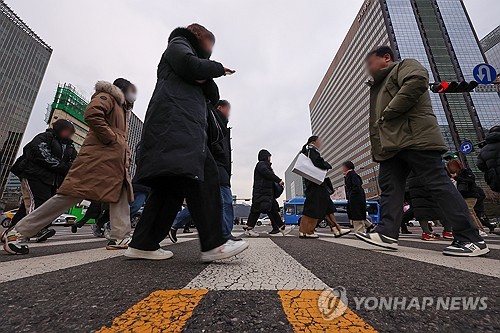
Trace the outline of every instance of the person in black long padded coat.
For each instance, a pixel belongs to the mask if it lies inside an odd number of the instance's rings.
[[[347,212],[349,220],[351,220],[354,228],[354,233],[365,232],[365,228],[370,228],[372,224],[366,220],[366,197],[365,192],[362,186],[362,178],[354,171],[355,167],[352,161],[346,161],[342,164],[344,176],[345,188],[347,199]]]
[[[208,112],[207,98],[212,105],[218,101],[218,89],[213,79],[234,72],[218,62],[209,60],[215,41],[215,36],[203,26],[195,23],[185,28],[176,28],[170,35],[167,47],[161,58],[157,72],[157,83],[146,113],[140,149],[141,153],[136,173],[138,183],[151,187],[151,191],[142,215],[125,256],[136,258],[153,259],[168,259],[174,254],[161,248],[160,243],[168,234],[174,220],[185,198],[198,231],[201,245],[201,260],[207,262],[234,256],[248,247],[248,243],[227,240],[223,237],[221,220],[222,212],[218,170],[213,157],[208,148],[207,136]]]
[[[243,228],[248,236],[254,237],[258,237],[260,234],[253,230],[256,224],[260,214],[267,214],[270,218],[273,229],[269,233],[270,235],[287,234],[293,229],[286,226],[281,217],[279,211],[279,205],[276,199],[282,194],[284,182],[274,172],[272,168],[271,157],[271,153],[267,150],[263,149],[258,152],[258,162],[254,170],[254,179],[252,195],[252,203],[251,210],[248,217],[247,224]]]
[[[312,182],[306,179],[304,181],[306,187],[305,192],[306,198],[300,224],[299,237],[304,238],[318,238],[318,234],[313,233],[318,220],[326,219],[330,225],[332,231],[337,238],[350,232],[350,230],[340,228],[335,219],[334,214],[336,211],[335,207],[330,196],[334,192],[331,180],[326,176],[324,182],[319,185]],[[317,136],[311,136],[302,148],[301,153],[309,157],[314,165],[318,168],[325,170],[329,170],[333,167],[321,157],[319,150],[321,146],[321,139]]]

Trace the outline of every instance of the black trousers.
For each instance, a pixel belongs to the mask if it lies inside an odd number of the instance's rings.
[[[152,251],[156,250],[160,247],[159,243],[167,236],[174,220],[181,207],[182,203],[186,199],[189,210],[198,231],[202,251],[209,251],[227,242],[222,233],[222,207],[217,166],[211,154],[209,152],[204,165],[205,181],[199,181],[185,177],[164,177],[157,180],[152,188],[139,222],[134,232],[130,247],[141,250]]]
[[[28,210],[33,210],[39,207],[49,199],[56,194],[56,187],[53,185],[49,185],[37,180],[33,179],[22,179],[23,195],[23,200],[17,212],[14,216],[11,222],[12,227],[16,224],[29,213],[26,207],[29,207]]]
[[[247,222],[247,226],[251,228],[254,228],[261,213],[267,214],[271,222],[273,229],[273,230],[277,230],[281,227],[283,226],[284,222],[283,222],[279,213],[279,205],[277,201],[275,200],[274,199],[270,211],[266,212],[265,211],[261,212],[251,210],[249,214]]]
[[[482,241],[478,231],[475,227],[464,200],[449,178],[445,170],[440,153],[436,151],[427,151],[405,150],[400,152],[394,157],[380,163],[379,182],[381,190],[381,219],[376,231],[392,238],[398,238],[403,212],[404,197],[406,180],[411,170],[425,182],[426,188],[432,195],[441,210],[446,216],[447,221],[452,225],[455,240],[475,242]]]

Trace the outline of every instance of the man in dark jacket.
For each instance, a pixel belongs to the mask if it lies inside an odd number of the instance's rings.
[[[369,53],[366,58],[366,66],[373,80],[369,82],[370,90],[370,110],[369,129],[373,159],[380,163],[379,182],[381,190],[381,221],[372,233],[358,233],[355,237],[374,245],[396,250],[403,205],[406,179],[412,170],[416,176],[425,179],[427,190],[431,192],[441,210],[445,213],[453,228],[454,242],[443,250],[443,254],[458,256],[478,256],[488,253],[489,249],[479,234],[469,214],[466,203],[451,182],[444,168],[441,156],[447,149],[434,114],[428,89],[429,79],[427,70],[415,59],[406,59],[400,62],[395,62],[394,53],[389,46],[381,46]]]
[[[283,187],[285,183],[274,172],[271,166],[271,153],[264,149],[258,152],[258,162],[254,171],[254,179],[252,197],[252,204],[250,213],[248,217],[247,224],[243,228],[248,236],[257,237],[260,235],[253,230],[256,224],[260,214],[267,214],[270,218],[273,229],[269,234],[274,235],[281,233],[284,235],[292,230],[286,227],[279,213],[279,203],[276,201],[278,186]],[[279,194],[281,195],[282,191]]]
[[[224,138],[219,142],[212,145],[211,150],[219,171],[219,179],[222,203],[222,214],[223,234],[225,238],[235,240],[242,240],[231,235],[233,229],[234,221],[233,198],[231,188],[231,168],[232,164],[231,153],[231,142],[230,129],[227,125],[231,110],[231,104],[226,100],[221,100],[217,102],[216,111],[227,129]]]
[[[23,149],[23,154],[15,163],[11,171],[21,179],[21,189],[23,197],[23,202],[20,206],[18,211],[12,220],[12,227],[25,216],[40,206],[55,194],[57,189],[63,181],[77,154],[71,138],[75,131],[73,124],[69,121],[64,119],[59,119],[53,123],[53,128],[49,128],[44,132],[37,135]],[[36,236],[37,242],[43,241],[55,234],[55,230],[44,228]]]
[[[490,129],[485,141],[486,145],[482,148],[478,157],[477,165],[480,170],[485,173],[485,180],[493,192],[494,191],[500,193],[500,126],[495,126]]]

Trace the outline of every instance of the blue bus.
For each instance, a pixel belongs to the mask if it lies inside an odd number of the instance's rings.
[[[298,220],[301,218],[304,206],[305,198],[303,197],[298,197],[290,200],[284,203],[283,216],[284,214],[284,220],[286,224],[294,225],[298,225]],[[350,222],[347,216],[347,201],[334,201],[334,204],[337,210],[335,214],[337,222],[342,225],[350,225]],[[367,212],[373,224],[378,224],[380,220],[380,206],[378,202],[374,201],[367,201]],[[326,221],[319,221],[319,227],[326,227],[327,225]]]

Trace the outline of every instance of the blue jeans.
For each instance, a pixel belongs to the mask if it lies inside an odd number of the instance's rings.
[[[184,208],[178,213],[172,225],[172,229],[176,229],[175,230],[183,228],[189,223],[191,222],[192,218],[191,216],[188,208]]]
[[[232,195],[231,186],[225,186],[221,185],[220,187],[222,206],[222,217],[223,235],[226,239],[230,237],[233,229],[234,221],[233,199]]]
[[[144,204],[147,198],[148,194],[149,193],[143,192],[134,192],[134,201],[130,202],[130,217],[132,218],[140,209]]]

